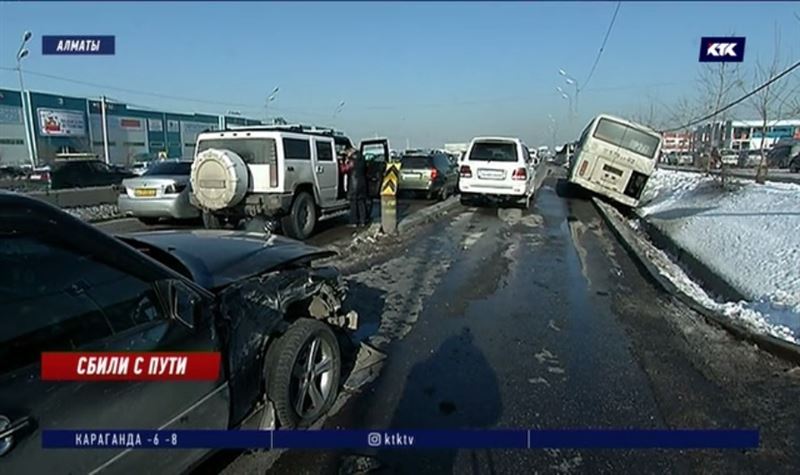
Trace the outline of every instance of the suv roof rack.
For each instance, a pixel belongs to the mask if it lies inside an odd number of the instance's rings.
[[[234,130],[238,131],[245,130],[272,131],[287,131],[319,135],[344,136],[344,133],[329,127],[324,127],[311,125],[297,124],[273,124],[271,125],[245,125],[241,126],[237,125],[233,125],[225,128],[224,131],[230,131]]]

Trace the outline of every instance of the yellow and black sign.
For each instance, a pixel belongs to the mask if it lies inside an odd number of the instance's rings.
[[[394,162],[387,163],[381,189],[381,196],[393,196],[397,194],[399,179],[400,167],[400,163]]]

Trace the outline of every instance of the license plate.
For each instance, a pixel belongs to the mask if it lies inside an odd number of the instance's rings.
[[[501,170],[482,170],[478,169],[478,178],[482,179],[501,180],[505,178],[505,172]]]
[[[152,188],[138,188],[134,190],[134,196],[137,197],[155,197],[156,195],[156,189]]]
[[[421,174],[419,173],[402,173],[402,178],[405,179],[419,179],[421,176]]]

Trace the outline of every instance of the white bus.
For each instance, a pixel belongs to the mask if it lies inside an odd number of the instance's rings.
[[[570,182],[631,207],[637,207],[643,189],[654,170],[662,141],[661,135],[650,128],[619,118],[603,114],[594,118],[583,131],[579,140],[568,168],[568,178]]]

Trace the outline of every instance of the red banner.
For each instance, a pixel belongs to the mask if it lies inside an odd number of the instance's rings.
[[[52,381],[129,381],[137,380],[164,381],[216,381],[220,374],[221,355],[217,352],[49,352],[42,352],[41,357],[41,379]]]

